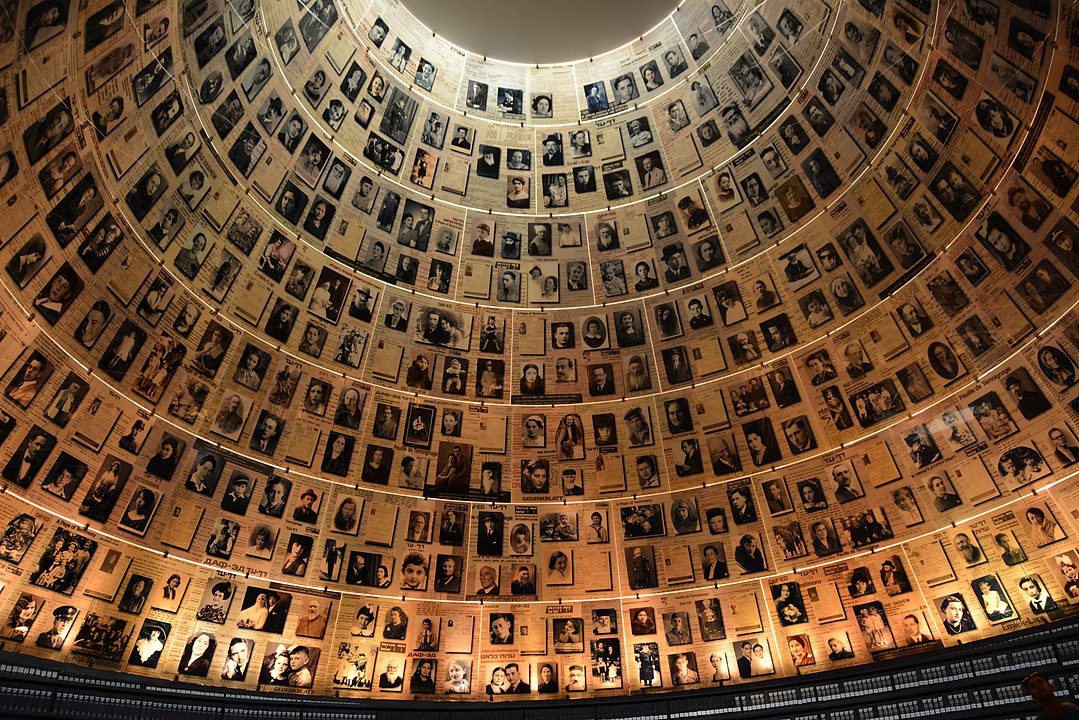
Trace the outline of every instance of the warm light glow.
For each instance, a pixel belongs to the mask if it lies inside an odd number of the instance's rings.
[[[125,672],[247,689],[397,700],[555,699],[721,686],[882,661],[1059,620],[1079,598],[1075,353],[1079,352],[1074,154],[1069,151],[1079,90],[1064,34],[1073,13],[1042,0],[990,3],[687,0],[634,41],[593,48],[579,62],[535,66],[484,58],[390,0],[70,2],[35,0],[0,18],[0,123],[0,368],[0,636],[5,649]]]

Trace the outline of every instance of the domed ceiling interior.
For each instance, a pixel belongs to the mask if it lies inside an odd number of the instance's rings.
[[[449,3],[432,0],[408,0],[405,4],[419,22],[459,48],[497,60],[533,64],[571,63],[600,54],[605,54],[649,32],[674,11],[678,3],[671,0],[592,0],[584,3],[567,0],[553,0],[541,3],[524,0],[467,0]]]
[[[877,662],[997,635],[1071,615],[1079,601],[1076,403],[1076,100],[1074,5],[1042,1],[824,0],[529,5],[515,24],[492,12],[447,14],[421,1],[3,0],[0,17],[0,630],[3,648],[78,664],[250,690],[345,695],[374,700],[569,699],[755,682]]]

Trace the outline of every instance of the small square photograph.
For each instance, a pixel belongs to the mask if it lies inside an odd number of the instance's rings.
[[[884,380],[850,396],[849,401],[854,411],[855,418],[863,428],[871,427],[883,420],[905,411],[905,405],[893,381],[889,380]]]
[[[809,252],[809,248],[802,244],[779,256],[779,260],[783,263],[783,273],[792,289],[797,289],[819,278],[821,273],[817,270],[817,266]]]
[[[968,403],[968,408],[989,440],[995,443],[1008,437],[1017,432],[1018,428],[996,392],[989,392]]]
[[[552,620],[555,652],[560,654],[579,653],[584,652],[583,633],[583,618],[575,617],[573,618],[556,618]]]
[[[793,512],[793,506],[788,488],[784,480],[780,478],[765,481],[762,485],[762,489],[770,515],[773,517]]]
[[[605,81],[597,81],[583,86],[583,91],[585,96],[587,112],[591,114],[602,112],[608,110],[609,106],[606,85]]]
[[[728,70],[728,74],[741,96],[742,103],[750,110],[754,109],[770,93],[773,88],[772,82],[764,72],[757,58],[751,53],[747,51],[742,54]]]
[[[761,359],[761,354],[756,333],[750,329],[735,334],[727,338],[728,345],[732,354],[735,364],[741,366],[752,364]]]
[[[896,371],[896,376],[912,403],[916,404],[932,396],[934,391],[921,366],[918,362],[914,362]]]
[[[1067,538],[1067,535],[1055,517],[1053,512],[1046,502],[1030,504],[1025,511],[1024,515],[1027,525],[1028,536],[1033,540],[1037,547],[1044,547]]]
[[[505,114],[522,115],[523,113],[524,91],[520,89],[500,87],[498,87],[497,94],[497,104],[496,108],[498,112]]]
[[[976,315],[956,326],[958,332],[965,345],[974,357],[978,357],[994,347],[996,343],[992,335],[981,319]]]
[[[989,274],[989,270],[975,251],[971,248],[959,254],[956,258],[956,266],[968,282],[975,287]]]
[[[807,322],[811,328],[815,328],[828,322],[834,318],[834,314],[822,290],[816,289],[799,299],[798,302]]]
[[[119,662],[130,635],[128,628],[128,620],[109,616],[102,616],[92,612],[87,612],[85,619],[77,634],[73,644],[73,654],[99,658],[111,662]],[[194,673],[185,668],[184,660],[191,655],[186,648],[179,667],[181,673],[199,675],[196,667]],[[212,638],[207,632],[199,635]],[[208,670],[209,658],[204,658],[207,663]]]
[[[1043,314],[1066,295],[1072,284],[1056,267],[1052,260],[1044,259],[1036,265],[1022,280],[1016,288],[1027,303],[1036,313]]]
[[[417,67],[414,79],[415,84],[428,92],[432,91],[437,74],[437,69],[432,62],[422,57]]]
[[[628,73],[619,76],[611,81],[611,87],[613,91],[613,101],[615,105],[622,105],[630,103],[639,98],[639,93],[635,78],[632,74]]]
[[[997,468],[1002,478],[1011,482],[1016,486],[1022,486],[1049,475],[1049,469],[1041,455],[1034,448],[1027,446],[1019,446],[1011,448],[1003,453],[997,463]]]
[[[530,103],[532,119],[548,119],[553,117],[553,103],[551,95],[544,93],[532,93]]]
[[[942,413],[938,420],[931,421],[930,425],[937,433],[937,437],[942,437],[953,452],[963,449],[974,443],[976,439],[966,420],[960,412],[955,410],[951,410]]]
[[[139,486],[132,495],[117,524],[119,528],[140,536],[145,535],[146,530],[152,520],[163,495],[158,491],[146,486]]]

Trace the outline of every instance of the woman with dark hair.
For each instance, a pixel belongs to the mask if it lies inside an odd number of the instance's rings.
[[[507,685],[505,669],[501,666],[495,666],[491,672],[491,680],[487,685],[485,690],[488,695],[501,694],[505,694]]]
[[[389,620],[385,625],[383,635],[385,639],[396,640],[404,640],[407,631],[408,621],[408,617],[404,610],[399,606],[394,606],[390,609],[389,616]]]
[[[123,528],[139,532],[145,531],[153,509],[155,496],[150,489],[144,487],[137,490],[129,504],[128,508],[119,522]]]
[[[281,342],[287,342],[296,316],[295,308],[290,304],[282,302],[278,307],[269,320],[265,328],[267,335]]]
[[[815,664],[815,660],[813,656],[811,647],[807,639],[803,636],[792,636],[788,642],[789,648],[794,665],[798,667]]]
[[[927,484],[930,491],[933,496],[934,505],[938,512],[944,512],[962,504],[962,499],[954,490],[949,487],[947,483],[941,475],[933,475],[929,480]]]
[[[798,482],[798,489],[802,502],[803,508],[807,511],[813,511],[827,508],[827,502],[824,496],[819,482],[809,480]]]
[[[1013,269],[1030,253],[1030,247],[1008,222],[1000,215],[994,212],[987,217],[977,233],[979,238],[1008,271]]]
[[[559,454],[559,459],[563,460],[580,459],[584,458],[584,429],[580,416],[573,412],[564,416],[557,427],[555,441]]]
[[[178,667],[178,673],[203,677],[207,675],[212,657],[216,648],[216,638],[211,634],[204,631],[192,636],[186,645]]]
[[[558,581],[568,581],[572,576],[572,572],[569,566],[569,558],[563,551],[556,551],[549,557],[548,568],[548,579]]]
[[[197,620],[224,624],[228,611],[229,601],[235,589],[232,583],[227,581],[223,581],[215,584],[211,589],[211,600],[200,608],[196,615]]]
[[[631,631],[634,636],[655,634],[656,630],[655,622],[648,608],[639,608],[631,617]]]
[[[158,453],[147,462],[146,473],[165,480],[171,480],[179,459],[178,445],[179,441],[171,437],[165,437],[161,442]]]
[[[532,114],[534,118],[548,118],[552,117],[552,100],[550,96],[545,94],[540,94],[533,97],[531,101]]]
[[[523,395],[543,395],[545,391],[545,387],[544,378],[540,376],[538,364],[533,363],[529,363],[524,366],[520,383],[520,390]]]
[[[988,98],[982,100],[976,105],[975,112],[979,125],[985,130],[997,138],[1009,138],[1015,130],[1015,124],[1007,111],[997,102]]]
[[[1041,509],[1036,507],[1027,508],[1025,516],[1035,540],[1039,547],[1052,543],[1065,537],[1063,532],[1055,520]]]
[[[1074,363],[1062,350],[1051,346],[1047,346],[1038,351],[1038,362],[1042,371],[1051,382],[1065,388],[1069,387],[1075,383],[1076,375]]]
[[[217,467],[217,458],[212,455],[206,455],[197,462],[195,467],[185,483],[187,488],[201,494],[212,494],[214,487],[210,486],[210,481]]]
[[[875,592],[875,588],[867,568],[857,568],[852,574],[848,587],[851,597],[861,597],[869,594]]]
[[[23,593],[19,598],[12,610],[8,620],[0,631],[0,637],[21,643],[26,637],[42,606],[41,600],[33,595]]]
[[[634,285],[634,289],[639,292],[657,288],[659,284],[657,279],[651,276],[652,267],[648,262],[640,261],[635,266],[634,271],[637,279]]]
[[[818,522],[813,525],[811,530],[813,537],[812,545],[815,553],[818,557],[824,557],[836,554],[842,549],[838,539],[832,529],[827,526],[824,522]]]
[[[141,179],[127,196],[127,202],[136,218],[141,221],[149,212],[155,202],[168,185],[155,166]]]
[[[407,369],[405,382],[407,386],[427,390],[431,389],[433,382],[430,362],[426,355],[418,354]]]
[[[952,350],[945,344],[941,342],[934,342],[929,345],[928,352],[929,362],[934,371],[942,378],[946,380],[951,380],[958,377],[961,367],[957,358]]]
[[[327,449],[322,462],[322,471],[339,476],[346,475],[351,462],[353,446],[348,436],[338,433],[331,433],[331,437],[328,441]]]
[[[289,550],[282,567],[282,573],[297,576],[303,576],[306,572],[309,556],[309,548],[305,547],[301,542],[294,540],[289,544]]]
[[[200,87],[198,95],[199,101],[203,104],[208,104],[216,100],[223,86],[223,77],[220,71],[215,70],[205,77]]]
[[[427,658],[421,658],[415,661],[414,670],[410,680],[410,690],[414,693],[431,693],[435,692],[434,668],[434,660]]]
[[[537,693],[554,693],[558,692],[558,688],[557,679],[554,667],[551,663],[542,663],[539,667],[539,682],[537,689]]]

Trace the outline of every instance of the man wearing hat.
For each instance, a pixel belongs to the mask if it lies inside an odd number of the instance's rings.
[[[697,202],[690,196],[685,196],[679,200],[677,206],[681,213],[686,224],[688,230],[693,231],[703,227],[709,223],[710,219],[707,211],[703,208],[697,205]]]
[[[392,303],[391,308],[391,312],[385,316],[385,326],[396,331],[403,332],[407,329],[408,319],[406,314],[407,308],[405,301],[395,297]]]
[[[246,474],[238,473],[231,480],[228,491],[222,499],[221,504],[222,509],[226,511],[242,515],[246,513],[249,503],[251,490],[250,479]]]
[[[517,232],[509,231],[502,234],[502,242],[501,257],[504,259],[511,259],[515,260],[520,258],[521,242],[520,234]]]
[[[295,521],[307,523],[312,523],[316,522],[318,513],[314,506],[318,499],[317,495],[313,489],[307,488],[300,497],[300,503],[295,509],[293,515]]]
[[[370,322],[372,318],[372,310],[369,304],[371,297],[371,291],[366,287],[361,287],[357,289],[353,299],[349,307],[349,315],[358,320],[365,322]]]
[[[472,254],[483,257],[492,257],[494,253],[494,247],[493,243],[490,239],[490,226],[486,223],[481,223],[477,224],[471,250]]]
[[[560,134],[551,134],[546,137],[543,142],[544,151],[542,157],[542,162],[544,166],[560,166],[564,164],[561,138]]]
[[[480,145],[480,156],[476,164],[476,174],[480,177],[494,179],[498,179],[499,173],[500,157],[501,153],[500,149],[493,146],[484,145]]]
[[[59,650],[62,646],[78,613],[77,609],[71,606],[64,605],[53,610],[53,623],[50,629],[39,634],[35,644],[39,647]]]
[[[811,268],[802,262],[797,251],[787,255],[784,272],[788,282],[794,282],[808,277],[812,272]]]
[[[664,247],[662,255],[662,260],[667,267],[664,274],[666,282],[671,283],[687,279],[691,276],[688,266],[684,263],[684,255],[679,244],[672,244]]]
[[[524,366],[520,383],[520,393],[526,395],[543,395],[545,391],[544,380],[540,375],[538,366],[534,363],[529,363]]]

